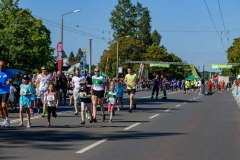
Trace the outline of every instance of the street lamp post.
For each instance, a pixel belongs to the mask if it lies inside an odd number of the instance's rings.
[[[61,21],[61,38],[62,48],[62,52],[63,50],[63,20],[64,16],[70,14],[78,12],[80,12],[80,10],[78,9],[76,10],[62,14]]]
[[[117,56],[116,69],[116,77],[118,80],[119,74],[119,40],[115,40],[108,42],[108,44],[112,44],[116,43],[117,47]],[[128,38],[131,36],[129,35],[121,37],[123,38],[124,37]]]
[[[116,70],[116,79],[118,79],[119,67],[119,42],[117,40],[117,57]]]

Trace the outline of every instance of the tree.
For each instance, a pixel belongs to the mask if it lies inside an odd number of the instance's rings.
[[[1,10],[6,10],[10,8],[17,8],[19,0],[15,0],[15,2],[12,0],[1,0],[0,7]]]
[[[161,35],[155,30],[154,30],[151,35],[151,40],[153,44],[160,45],[161,43]]]
[[[68,57],[63,49],[62,54],[62,58],[67,58]]]
[[[140,39],[145,47],[147,47],[151,45],[152,44],[151,33],[151,20],[150,13],[147,8],[145,8],[140,20],[139,31],[140,35]]]
[[[168,62],[181,62],[182,60],[178,57],[172,53],[168,53],[165,49],[160,46],[156,44],[153,44],[147,48],[147,52],[145,55],[145,60],[150,61]],[[170,68],[159,68],[161,67],[155,68],[150,68],[150,75],[159,74],[168,73],[168,77],[177,78],[184,78],[180,75],[183,75],[179,72],[183,72],[181,71],[183,70],[177,67],[179,66],[173,65],[172,64]]]
[[[2,3],[0,3],[1,8],[0,17],[0,53],[5,62],[10,66],[8,67],[13,67],[28,70],[35,69],[32,67],[40,68],[41,65],[44,65],[50,68],[54,68],[53,50],[54,49],[50,47],[51,45],[50,31],[43,25],[41,20],[38,20],[32,16],[30,11],[25,9],[18,8],[17,3],[19,1],[14,1],[16,2],[6,0],[2,0]]]
[[[127,62],[127,61],[132,60],[143,60],[144,56],[144,50],[145,50],[141,42],[141,41],[134,39],[136,38],[130,37],[123,37],[118,39],[119,49],[119,66],[123,67],[126,70],[129,65]],[[102,70],[105,70],[105,67],[108,66],[107,74],[113,77],[116,75],[117,48],[117,44],[115,43],[110,45],[108,50],[105,51],[101,57],[100,61],[99,66]]]
[[[79,48],[77,53],[75,57],[75,61],[80,62],[82,55],[83,57],[83,52],[81,48]]]
[[[114,31],[113,36],[115,39],[128,35],[134,37],[135,35],[136,21],[136,17],[135,8],[133,4],[132,4],[130,0],[118,0],[118,4],[115,6],[115,10],[112,11],[110,20],[111,26]]]
[[[227,54],[228,63],[240,63],[240,38],[236,38],[233,43],[232,46],[229,47],[227,51],[228,55]],[[240,71],[239,67],[235,66],[236,67],[233,67],[231,71],[234,76],[235,74],[235,76],[240,73]],[[227,71],[223,71],[223,73],[228,73]]]
[[[74,51],[71,51],[69,57],[69,61],[75,61],[75,56],[73,52]]]

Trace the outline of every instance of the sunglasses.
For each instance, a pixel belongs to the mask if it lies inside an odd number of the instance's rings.
[[[100,71],[96,71],[94,72],[98,72]]]

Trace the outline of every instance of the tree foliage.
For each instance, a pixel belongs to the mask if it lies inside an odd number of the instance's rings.
[[[130,64],[127,63],[128,60],[142,60],[144,56],[144,48],[141,42],[141,41],[134,39],[136,38],[128,37],[123,37],[118,39],[118,45],[119,53],[118,51],[119,62],[119,66],[125,68],[129,67]],[[99,65],[104,71],[106,66],[107,68],[107,74],[113,77],[115,77],[116,73],[117,61],[117,43],[114,43],[109,46],[108,50],[105,51],[102,56]]]
[[[83,58],[83,52],[81,48],[79,48],[77,53],[75,57],[75,61],[80,62],[81,58],[82,56]]]
[[[151,40],[153,44],[160,45],[161,43],[161,35],[156,31],[158,30],[154,30],[151,34]]]
[[[118,0],[118,2],[111,14],[110,20],[111,26],[114,32],[113,35],[115,42],[118,42],[119,48],[119,66],[122,66],[125,71],[129,65],[127,62],[128,60],[137,61],[152,61],[175,62],[181,62],[181,59],[174,54],[167,52],[167,50],[161,43],[161,35],[155,30],[151,33],[151,19],[150,12],[147,8],[142,6],[142,4],[138,2],[136,5],[132,4],[130,0]],[[103,54],[100,61],[99,66],[104,70],[106,70],[109,75],[113,77],[116,75],[116,65],[117,43],[110,45],[108,49]],[[150,70],[150,75],[152,75],[156,72],[162,72],[160,73],[170,72],[169,76],[176,76],[181,77],[184,70],[175,66],[171,66],[170,68],[158,69],[154,68],[154,69],[149,68],[147,64],[144,68]],[[135,73],[138,72],[139,64],[138,64],[133,67]]]
[[[47,28],[43,25],[41,20],[38,20],[32,16],[30,11],[25,9],[17,8],[18,1],[6,0],[2,0],[2,3],[0,3],[1,10],[0,15],[0,54],[2,59],[11,67],[29,70],[33,70],[33,67],[38,68],[42,65],[46,65],[47,67],[54,68],[53,49],[49,46],[51,45],[50,32]]]
[[[142,41],[143,45],[147,47],[151,45],[152,44],[151,33],[151,23],[150,25],[151,20],[150,13],[147,8],[145,8],[140,20],[139,30],[140,36],[140,40]]]
[[[134,32],[135,34],[136,28],[135,30],[137,24],[136,21],[136,14],[134,5],[131,2],[131,0],[118,0],[118,4],[115,6],[115,10],[112,11],[110,21],[112,29],[114,30],[113,37],[117,39],[117,38],[122,37],[128,35],[134,37]]]
[[[69,61],[75,61],[75,56],[73,52],[74,51],[71,51],[69,57]]]
[[[236,38],[233,43],[232,46],[229,47],[227,51],[228,55],[227,54],[228,62],[229,63],[240,63],[240,38]],[[232,75],[230,76],[234,75],[235,76],[239,74],[240,72],[240,71],[239,67],[235,66],[229,71],[223,70],[224,75]],[[229,73],[230,72],[232,73]]]

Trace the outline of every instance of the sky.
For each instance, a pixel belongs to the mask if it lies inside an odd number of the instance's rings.
[[[211,69],[211,64],[223,64],[227,63],[227,48],[232,45],[234,39],[240,37],[240,12],[239,8],[240,4],[240,0],[153,0],[132,0],[133,5],[139,2],[150,11],[152,31],[156,30],[161,34],[162,38],[161,44],[166,47],[168,51],[178,56],[182,59],[202,70],[204,64],[205,70],[216,71]],[[108,43],[112,38],[112,31],[109,19],[111,15],[111,11],[114,10],[118,0],[20,0],[19,7],[29,9],[36,18],[42,19],[44,24],[51,31],[52,47],[55,47],[60,40],[61,30],[60,24],[62,15],[77,9],[82,11],[70,14],[64,16],[64,30],[63,39],[64,49],[68,55],[72,51],[77,54],[78,48],[86,49],[89,54],[89,39],[92,39],[92,61],[95,65],[98,63],[103,52],[108,47]]]

